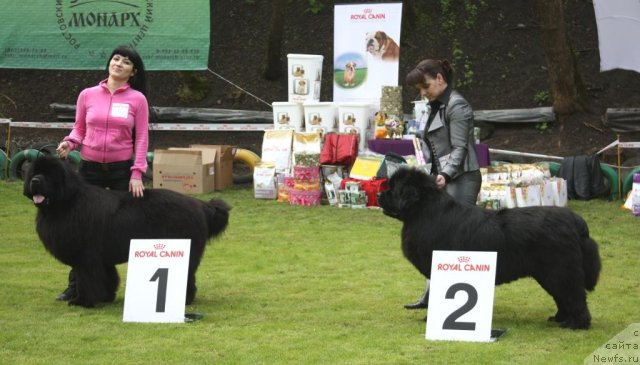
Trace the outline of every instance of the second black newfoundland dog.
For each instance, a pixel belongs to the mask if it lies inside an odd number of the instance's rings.
[[[41,157],[33,161],[24,181],[24,195],[33,200],[37,208],[36,230],[45,247],[55,258],[74,269],[77,279],[77,296],[69,301],[70,305],[92,307],[101,302],[114,301],[119,283],[119,276],[115,265],[128,261],[130,239],[191,239],[190,259],[188,273],[186,303],[190,304],[196,296],[195,273],[200,263],[207,241],[224,231],[228,224],[230,207],[222,201],[216,199],[206,202],[168,190],[158,189],[145,190],[143,198],[135,198],[128,192],[106,190],[88,183],[65,162],[53,157]]]
[[[403,254],[424,276],[429,277],[433,250],[488,251],[497,251],[496,284],[507,283],[523,277],[532,277],[552,296],[557,306],[557,313],[548,319],[559,323],[563,327],[577,329],[589,328],[591,319],[586,300],[586,291],[595,289],[601,267],[597,244],[590,238],[587,225],[583,219],[567,208],[553,207],[536,207],[505,209],[494,211],[458,202],[442,190],[436,187],[433,177],[411,167],[398,170],[389,180],[389,189],[379,195],[379,203],[385,214],[403,222],[401,238]]]

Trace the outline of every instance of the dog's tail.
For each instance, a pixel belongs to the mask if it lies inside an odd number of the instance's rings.
[[[585,282],[585,288],[590,291],[594,290],[598,280],[601,269],[601,262],[597,243],[590,237],[587,224],[581,218],[581,230],[580,234],[584,276]]]
[[[205,213],[207,218],[207,221],[209,237],[211,238],[221,233],[225,230],[228,225],[229,219],[229,213],[232,207],[222,200],[213,198],[208,202],[204,204]]]

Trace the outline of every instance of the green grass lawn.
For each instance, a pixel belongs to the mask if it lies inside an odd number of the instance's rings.
[[[123,299],[127,265],[119,266],[122,282],[116,302],[93,309],[77,308],[53,299],[65,286],[68,269],[49,255],[39,241],[34,228],[35,207],[22,194],[22,183],[0,181],[0,335],[0,364],[10,364],[580,364],[591,353],[629,325],[640,322],[640,257],[639,253],[640,219],[620,209],[621,202],[570,202],[570,206],[588,221],[593,238],[599,243],[604,267],[597,288],[588,298],[593,320],[591,330],[567,330],[545,320],[556,311],[552,299],[530,278],[497,287],[494,303],[493,328],[507,328],[509,332],[494,343],[426,341],[423,311],[406,311],[401,305],[417,298],[425,281],[401,254],[399,237],[400,223],[383,215],[380,210],[353,210],[328,207],[299,207],[253,198],[252,188],[234,188],[199,198],[221,197],[233,206],[228,232],[208,246],[198,273],[198,294],[194,303],[185,310],[205,315],[201,320],[183,324],[122,323]]]

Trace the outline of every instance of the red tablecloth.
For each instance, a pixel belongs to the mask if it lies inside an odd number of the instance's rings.
[[[368,146],[371,151],[382,154],[386,154],[388,152],[393,152],[404,156],[409,155],[414,155],[415,152],[412,140],[404,139],[372,139],[368,141]],[[489,149],[487,144],[480,143],[475,145],[476,153],[479,165],[482,167],[490,165]]]

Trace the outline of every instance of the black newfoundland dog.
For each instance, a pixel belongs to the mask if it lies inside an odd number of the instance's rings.
[[[497,251],[496,284],[507,283],[523,277],[532,277],[552,296],[557,306],[557,313],[548,320],[559,322],[562,327],[577,329],[589,328],[591,319],[586,300],[586,290],[593,290],[597,282],[601,266],[597,245],[589,236],[588,227],[584,220],[569,209],[557,207],[537,207],[506,209],[496,211],[488,210],[456,201],[444,191],[436,187],[433,177],[415,169],[404,168],[399,170],[390,178],[388,190],[380,194],[379,203],[385,214],[403,222],[402,235],[402,249],[404,255],[424,276],[429,277],[433,250],[488,251]]]
[[[70,164],[54,157],[41,157],[33,161],[24,180],[24,195],[33,200],[37,208],[36,230],[45,247],[55,258],[74,269],[77,279],[77,296],[69,301],[70,305],[92,307],[101,302],[113,302],[120,281],[116,265],[128,261],[130,239],[191,239],[190,260],[188,272],[186,303],[190,304],[194,300],[196,293],[195,275],[208,240],[224,231],[228,224],[230,207],[221,200],[212,199],[209,203],[171,191],[160,189],[147,189],[142,198],[135,198],[128,192],[106,190],[87,183],[72,168]]]

